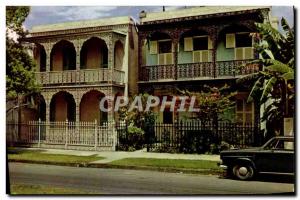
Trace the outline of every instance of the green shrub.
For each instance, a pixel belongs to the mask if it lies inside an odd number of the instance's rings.
[[[140,128],[137,127],[133,125],[131,125],[127,127],[127,132],[125,129],[122,136],[123,137],[119,137],[119,141],[120,145],[119,144],[118,150],[129,151],[133,151],[138,150],[143,148],[144,142],[144,131]]]

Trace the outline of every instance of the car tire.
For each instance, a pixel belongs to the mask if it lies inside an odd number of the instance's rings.
[[[248,180],[252,178],[253,178],[253,177],[255,173],[255,171],[252,165],[245,163],[239,163],[241,164],[237,164],[232,168],[232,172],[235,177],[241,180]]]

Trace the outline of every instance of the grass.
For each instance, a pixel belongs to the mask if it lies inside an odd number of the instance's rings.
[[[216,161],[197,160],[179,159],[163,159],[143,158],[126,158],[124,159],[118,160],[110,162],[109,164],[123,166],[128,166],[149,167],[170,168],[182,169],[199,170],[199,169],[220,170],[220,169],[217,165]]]
[[[62,194],[94,194],[92,193],[76,189],[63,188],[50,186],[32,185],[14,184],[13,183],[10,187],[12,196],[13,195],[36,194],[51,194],[55,195]]]
[[[66,155],[58,154],[47,154],[40,150],[19,150],[17,151],[8,149],[8,160],[13,161],[11,160],[18,161],[16,160],[27,161],[31,161],[53,163],[61,163],[74,164],[78,163],[82,164],[83,163],[87,163],[98,160],[105,159],[102,157],[97,157],[97,155],[85,156]]]

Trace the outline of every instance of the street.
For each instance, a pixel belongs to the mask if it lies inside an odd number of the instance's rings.
[[[233,180],[211,175],[202,175],[175,173],[169,173],[150,171],[115,169],[89,168],[81,168],[61,166],[46,165],[19,163],[9,163],[9,173],[10,183],[17,184],[52,186],[66,188],[79,189],[84,191],[102,194],[170,194],[232,194],[271,194],[293,192],[294,188],[294,183],[280,183],[261,181],[243,181]]]

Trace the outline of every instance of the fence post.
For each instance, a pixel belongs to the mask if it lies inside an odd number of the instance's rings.
[[[65,133],[65,149],[67,149],[68,137],[68,119],[66,119],[65,126],[66,124]]]
[[[96,152],[97,148],[98,139],[97,134],[97,121],[95,118],[94,124],[94,128],[95,128],[94,132],[95,140],[95,144],[94,147]]]
[[[110,136],[112,140],[112,151],[116,151],[116,136],[114,126],[115,126],[114,124],[114,120],[110,120],[112,121],[108,121],[107,124],[108,131],[111,132]],[[108,136],[107,141],[109,141],[108,139],[110,138]]]
[[[38,146],[40,149],[41,145],[40,147],[41,143],[40,141],[41,139],[41,120],[39,117],[38,126]]]

